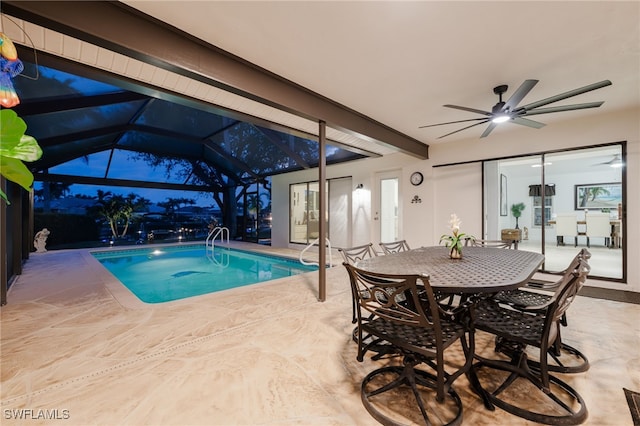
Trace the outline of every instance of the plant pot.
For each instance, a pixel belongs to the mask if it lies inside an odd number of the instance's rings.
[[[450,249],[449,255],[451,259],[461,259],[462,257],[462,251],[457,249],[454,247]]]

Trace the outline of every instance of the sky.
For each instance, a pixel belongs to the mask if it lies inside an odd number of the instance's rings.
[[[81,194],[92,196],[96,196],[98,190],[109,191],[115,194],[126,195],[134,193],[155,203],[166,201],[167,198],[188,198],[196,200],[196,205],[202,207],[217,206],[211,195],[198,192],[179,190],[167,190],[127,187],[105,187],[96,185],[74,184],[70,188],[70,196]],[[149,166],[143,161],[134,161],[127,153],[117,150],[114,154],[109,169],[108,178],[171,183],[183,183],[181,179],[167,179],[164,170],[155,169]],[[105,177],[110,151],[106,151],[89,156],[87,160],[80,158],[74,160],[49,169],[49,173],[54,174],[96,177]],[[42,188],[42,182],[35,182],[34,187],[37,190]]]

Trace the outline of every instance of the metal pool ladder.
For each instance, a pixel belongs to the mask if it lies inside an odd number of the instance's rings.
[[[303,259],[304,253],[317,243],[319,242],[320,238],[318,238],[313,241],[301,251],[299,259],[302,264],[304,265],[308,265],[319,266],[319,262],[310,262],[306,261]],[[332,250],[330,241],[327,237],[325,243],[328,247],[329,257],[329,266],[333,268],[332,254]]]
[[[212,229],[208,235],[205,242],[205,248],[208,255],[210,250],[212,253],[214,250],[214,246],[216,238],[220,237],[220,242],[223,243],[225,242],[225,236],[226,238],[226,243],[229,244],[229,229],[226,227],[219,227],[219,226]]]

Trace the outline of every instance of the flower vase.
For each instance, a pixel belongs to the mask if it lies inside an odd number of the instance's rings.
[[[449,254],[451,259],[461,259],[462,257],[462,251],[457,249],[456,247],[452,247]]]

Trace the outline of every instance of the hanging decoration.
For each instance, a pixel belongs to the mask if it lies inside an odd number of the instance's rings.
[[[19,104],[20,100],[13,86],[12,79],[22,72],[24,67],[18,56],[15,46],[9,37],[0,31],[0,105],[5,108],[11,108]]]

